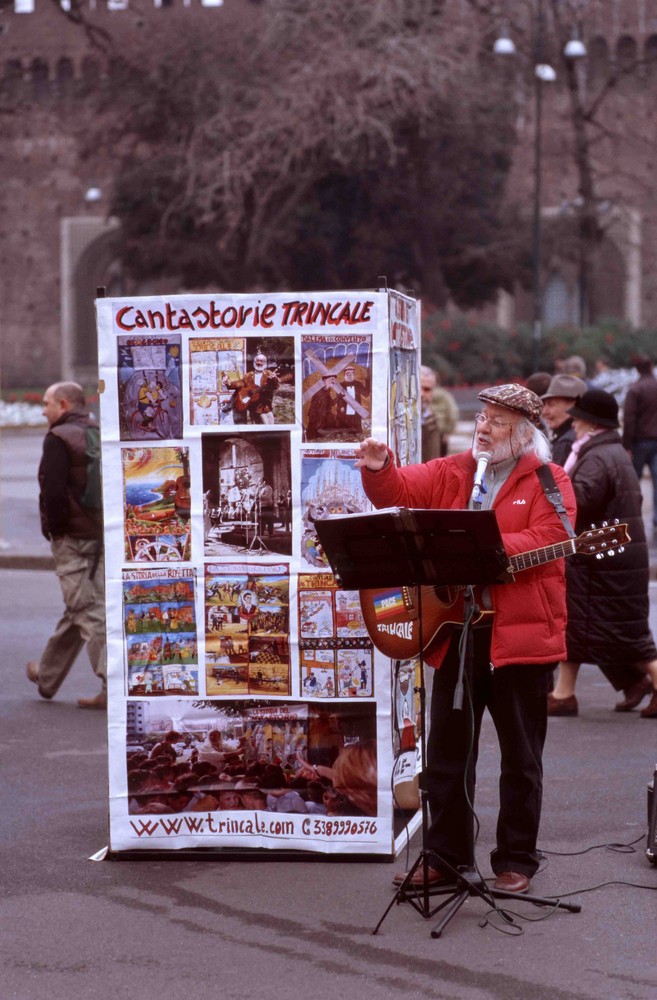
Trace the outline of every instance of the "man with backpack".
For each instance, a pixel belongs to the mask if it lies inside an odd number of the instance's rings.
[[[102,551],[102,519],[98,425],[88,414],[83,389],[75,382],[58,382],[49,387],[43,396],[43,412],[49,424],[38,474],[40,491],[39,502],[42,532],[50,542],[66,608],[39,661],[29,661],[26,670],[29,680],[36,684],[41,697],[51,700],[65,678],[85,643],[92,668],[101,683],[101,691],[92,698],[79,698],[78,705],[82,708],[104,710],[107,704],[104,574]]]

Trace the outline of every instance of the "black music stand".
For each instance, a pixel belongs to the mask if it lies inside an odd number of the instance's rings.
[[[472,681],[472,653],[470,639],[470,622],[478,612],[472,587],[510,582],[509,561],[505,551],[494,511],[438,510],[392,508],[372,513],[336,516],[314,522],[317,533],[339,585],[351,589],[363,590],[393,587],[417,587],[417,614],[420,670],[421,770],[420,780],[422,831],[422,849],[373,931],[377,932],[394,903],[409,902],[425,919],[444,909],[441,920],[431,933],[431,937],[440,937],[444,928],[469,897],[477,896],[496,909],[494,898],[509,898],[580,912],[580,905],[547,898],[490,889],[481,877],[475,863],[474,846],[474,817],[471,811],[468,827],[467,865],[456,869],[439,857],[440,868],[452,877],[452,882],[436,888],[427,886],[429,857],[438,857],[434,851],[427,850],[428,810],[426,775],[424,648],[433,636],[424,637],[422,625],[422,587],[459,587],[464,590],[465,604],[459,673],[454,698],[454,711],[462,710],[463,685]],[[412,884],[413,875],[421,864],[423,868],[423,884],[420,893]],[[429,898],[435,895],[447,896],[442,902],[432,908]],[[466,768],[473,768],[474,762],[470,758]]]

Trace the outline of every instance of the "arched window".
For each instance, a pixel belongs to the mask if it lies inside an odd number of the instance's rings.
[[[618,40],[616,51],[616,61],[619,74],[619,90],[624,93],[632,92],[640,83],[637,63],[638,59],[637,43],[633,37],[628,35],[623,35]]]
[[[588,49],[589,53],[589,57],[587,61],[589,76],[592,83],[601,83],[608,78],[610,71],[610,61],[609,48],[605,38],[599,36],[592,39]]]
[[[121,88],[128,83],[131,77],[129,62],[120,55],[112,58],[110,62],[109,70],[110,80],[112,88]]]
[[[101,74],[99,62],[91,56],[85,56],[82,61],[81,70],[82,81],[86,88],[92,88],[99,83]]]
[[[18,98],[22,91],[24,86],[24,72],[22,62],[18,59],[9,59],[5,65],[5,72],[2,81],[2,92],[9,98]]]
[[[607,235],[596,251],[590,290],[590,318],[592,322],[607,318],[619,318],[625,316],[625,292],[627,277],[627,266],[623,255],[614,241]]]
[[[545,288],[543,300],[543,318],[545,329],[549,330],[555,327],[573,324],[577,321],[577,304],[574,297],[571,293],[563,276],[557,273],[551,273]]]
[[[37,99],[42,99],[48,96],[50,88],[49,69],[48,63],[43,59],[38,57],[33,60],[31,67],[31,76],[33,96]]]
[[[657,35],[651,35],[646,40],[644,48],[645,70],[645,77],[647,82],[653,86],[657,81]]]
[[[59,93],[63,95],[69,95],[72,91],[74,79],[74,68],[72,60],[67,57],[62,57],[57,61],[56,72],[56,80]]]

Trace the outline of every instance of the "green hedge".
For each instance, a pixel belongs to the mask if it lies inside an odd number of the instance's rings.
[[[530,327],[522,326],[509,331],[489,323],[474,323],[463,317],[451,318],[439,313],[424,316],[422,334],[422,362],[439,371],[445,384],[471,384],[522,380],[532,373],[532,341]],[[632,368],[632,355],[639,353],[646,354],[657,361],[657,330],[634,328],[619,320],[604,320],[596,325],[584,328],[568,327],[555,328],[544,333],[540,345],[538,370],[553,372],[557,359],[577,354],[585,359],[589,376],[595,375],[595,361],[604,356],[612,368]]]

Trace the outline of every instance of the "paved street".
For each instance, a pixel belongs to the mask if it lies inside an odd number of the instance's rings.
[[[512,905],[522,936],[499,932],[499,917],[481,927],[487,908],[477,899],[468,900],[438,941],[429,937],[436,920],[425,920],[407,904],[393,907],[375,938],[371,933],[391,898],[391,873],[406,865],[323,860],[177,861],[165,857],[142,861],[90,861],[90,857],[107,843],[106,717],[78,710],[75,699],[97,689],[89,665],[82,657],[54,702],[42,702],[24,676],[24,661],[38,654],[60,609],[60,596],[53,574],[41,569],[14,569],[8,558],[26,551],[25,565],[37,566],[48,550],[37,535],[33,479],[42,433],[13,432],[11,450],[3,431],[2,536],[9,544],[0,563],[4,663],[0,745],[3,791],[0,819],[4,895],[0,929],[0,1000],[68,1000],[82,998],[146,1000],[192,994],[249,1000],[278,991],[290,1000],[303,997],[394,1000],[412,996],[452,1000],[652,1000],[656,996],[655,921],[657,870],[645,860],[646,786],[657,758],[657,721],[612,712],[616,696],[595,667],[584,667],[579,685],[580,719],[551,719],[546,757],[546,788],[541,847],[546,854],[544,870],[533,881],[536,893],[570,896],[582,904],[581,914],[551,913],[517,902]],[[489,876],[488,856],[494,832],[497,760],[494,735],[486,725],[480,757],[477,808],[482,828],[476,855],[484,876]],[[657,628],[657,592],[653,589],[653,629]],[[413,860],[421,843],[416,836],[409,851]],[[603,845],[633,844],[634,848],[613,849]]]

